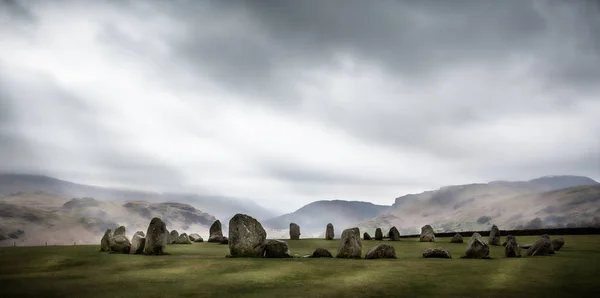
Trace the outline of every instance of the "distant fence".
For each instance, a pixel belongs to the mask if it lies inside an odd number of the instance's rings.
[[[596,235],[600,234],[600,228],[588,227],[582,228],[565,228],[543,229],[521,230],[500,230],[500,235],[503,236],[509,235],[518,236],[527,236],[548,234],[549,235]],[[451,232],[435,233],[435,237],[451,237],[458,233],[459,234],[464,237],[471,237],[474,233],[478,233],[483,236],[489,236],[490,230],[484,231],[478,231],[456,232]],[[420,236],[418,233],[413,235],[401,235],[400,238],[415,238]]]

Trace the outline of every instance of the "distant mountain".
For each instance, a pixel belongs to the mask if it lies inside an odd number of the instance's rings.
[[[302,237],[316,237],[324,234],[327,223],[333,223],[336,236],[341,234],[342,229],[358,221],[375,217],[391,206],[376,205],[369,202],[348,201],[340,200],[324,200],[310,203],[292,213],[287,214],[266,220],[262,222],[265,227],[276,229],[289,229],[289,224],[292,222],[299,224],[301,228]]]
[[[434,191],[428,191],[418,194],[411,194],[396,198],[392,208],[372,219],[363,221],[357,224],[367,230],[371,230],[379,226],[385,228],[395,226],[405,233],[419,233],[421,225],[430,224],[438,231],[452,231],[484,229],[489,227],[492,223],[500,225],[504,228],[512,228],[527,227],[534,220],[544,226],[563,226],[567,224],[582,224],[582,220],[593,223],[595,217],[600,216],[597,206],[592,204],[597,198],[600,184],[590,178],[577,176],[548,176],[526,181],[494,181],[489,183],[447,186]],[[586,209],[568,209],[570,203]],[[576,203],[582,196],[586,199],[581,203]],[[557,200],[565,201],[565,204],[557,204]],[[542,212],[546,207],[551,213]]]
[[[226,224],[231,217],[237,213],[246,213],[258,219],[267,219],[277,215],[250,200],[246,200],[232,197],[212,196],[205,196],[193,194],[179,193],[161,193],[133,190],[127,190],[92,186],[79,184],[50,177],[39,175],[13,174],[0,174],[0,196],[23,193],[31,194],[38,192],[42,192],[54,195],[58,197],[74,198],[91,197],[100,201],[133,201],[162,202],[174,202],[185,203],[212,214]]]
[[[107,228],[114,229],[120,225],[124,225],[127,229],[129,237],[139,230],[146,231],[151,218],[159,217],[164,220],[169,230],[175,229],[180,232],[199,233],[207,238],[209,226],[214,222],[216,218],[189,205],[181,203],[152,203],[145,201],[100,201],[90,197],[66,199],[39,192],[33,194],[21,193],[0,197],[0,243],[18,241],[20,245],[39,245],[44,243],[65,244],[74,242],[81,243],[97,243]]]

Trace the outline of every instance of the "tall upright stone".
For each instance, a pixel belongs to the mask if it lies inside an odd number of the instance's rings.
[[[388,235],[390,239],[390,241],[399,241],[400,239],[400,234],[398,230],[394,225],[390,230],[389,229]]]
[[[110,242],[112,235],[112,231],[111,229],[107,229],[104,234],[104,235],[101,239],[101,246],[100,251],[102,252],[106,252],[110,251]]]
[[[125,226],[119,226],[115,231],[113,235],[112,236],[114,237],[120,235],[125,235],[126,231],[126,230]]]
[[[361,241],[359,228],[355,227],[356,228],[345,229],[342,234],[340,240],[338,251],[336,258],[362,258],[362,241]]]
[[[474,233],[471,238],[466,249],[465,254],[462,258],[479,259],[484,259],[489,258],[489,247],[487,243],[483,240],[482,236],[478,233]]]
[[[237,214],[229,221],[229,243],[230,255],[233,257],[261,257],[264,253],[266,242],[266,232],[260,223],[254,218],[245,214]]]
[[[176,244],[178,240],[179,236],[179,235],[178,231],[174,230],[173,230],[169,233],[167,243],[170,244]]]
[[[383,240],[383,234],[381,228],[377,228],[375,232],[375,240]]]
[[[505,257],[521,257],[521,249],[517,243],[515,238],[511,238],[513,239],[509,239],[506,241],[505,250]]]
[[[211,226],[209,230],[209,234],[210,234],[208,241],[209,242],[213,242],[220,243],[223,237],[222,228],[222,226],[220,220],[216,220]]]
[[[164,249],[167,244],[168,231],[165,224],[160,218],[156,217],[151,220],[146,233],[146,238],[143,253],[149,255],[160,255],[164,254]]]
[[[497,226],[495,225],[493,225],[490,231],[489,240],[488,239],[489,245],[497,246],[499,246],[501,245],[500,238],[500,232]]]
[[[145,246],[145,236],[144,232],[140,231],[137,231],[134,235],[131,240],[131,243],[130,254],[142,254]]]
[[[124,226],[120,226],[115,232],[110,241],[110,251],[114,253],[118,253],[129,254],[130,252],[131,247],[131,243],[129,239],[125,234],[125,228]]]
[[[433,229],[430,225],[426,225],[421,228],[420,241],[421,242],[434,242],[435,240],[435,234]]]
[[[328,240],[333,240],[334,238],[334,228],[332,224],[330,223],[328,223],[326,228],[325,239]]]
[[[300,228],[297,224],[292,222],[291,224],[290,222],[290,227],[289,232],[291,241],[292,240],[299,240],[300,238],[301,233],[300,232]]]

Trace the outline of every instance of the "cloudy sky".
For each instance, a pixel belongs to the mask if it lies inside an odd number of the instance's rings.
[[[390,205],[397,196],[447,185],[498,180],[519,180],[554,174],[585,175],[600,181],[600,1],[311,1],[32,1],[0,0],[0,172],[41,173],[80,183],[164,191],[180,190],[248,198],[273,209],[289,212],[311,201],[323,199],[362,200]]]

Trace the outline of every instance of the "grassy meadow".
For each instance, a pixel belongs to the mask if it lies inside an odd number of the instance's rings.
[[[168,256],[127,255],[100,253],[97,246],[1,247],[0,252],[0,297],[264,297],[510,297],[600,297],[600,235],[589,236],[563,236],[567,244],[555,256],[504,259],[503,247],[491,247],[492,260],[469,260],[460,258],[467,244],[451,244],[449,238],[437,238],[435,243],[420,243],[417,238],[403,239],[397,242],[385,241],[363,241],[363,256],[369,248],[381,243],[391,244],[395,247],[398,258],[393,260],[320,259],[302,258],[280,259],[238,259],[225,257],[229,246],[211,243],[197,243],[190,245],[171,245],[167,247]],[[338,240],[303,239],[289,242],[291,254],[308,255],[317,247],[328,248],[335,256]],[[420,255],[427,247],[444,247],[452,252],[453,259],[425,259]],[[517,237],[519,244],[532,243],[537,237]]]

